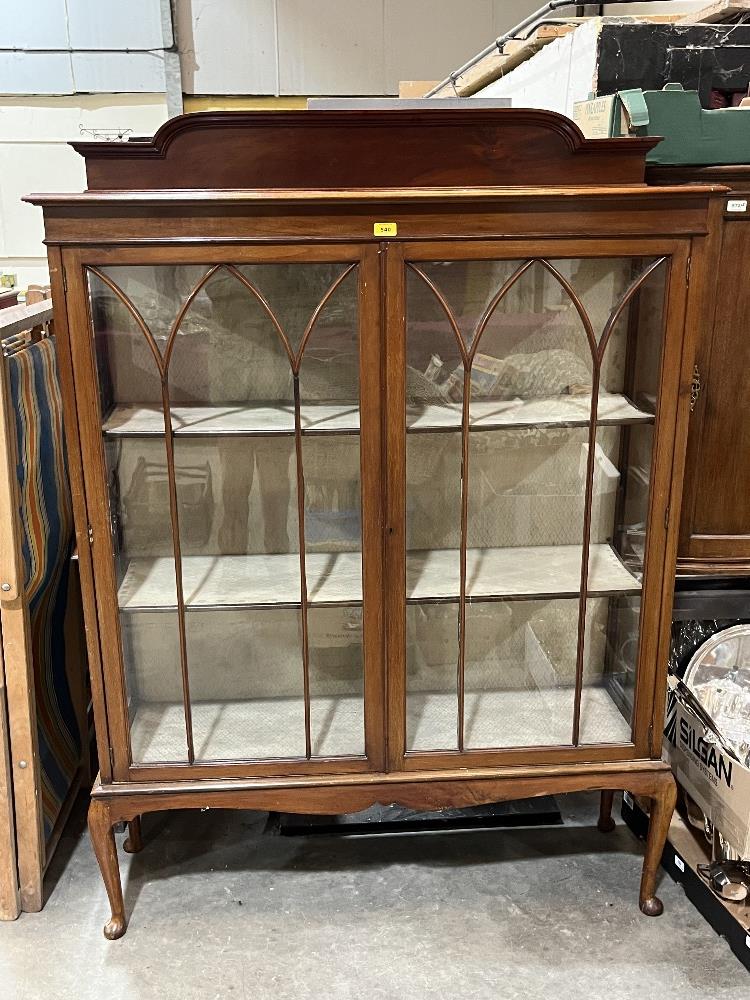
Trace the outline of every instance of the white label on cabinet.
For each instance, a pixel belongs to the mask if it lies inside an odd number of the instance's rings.
[[[683,860],[675,853],[674,861],[676,866],[680,871],[685,872],[685,864]]]
[[[745,199],[728,199],[726,208],[728,212],[747,212],[748,201]]]

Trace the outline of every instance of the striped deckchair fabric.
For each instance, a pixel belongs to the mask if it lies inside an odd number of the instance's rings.
[[[54,337],[36,342],[6,359],[16,427],[22,546],[34,665],[42,803],[45,838],[49,838],[80,764],[82,745],[68,678],[68,661],[64,625],[73,537],[73,522],[63,434],[62,415]]]

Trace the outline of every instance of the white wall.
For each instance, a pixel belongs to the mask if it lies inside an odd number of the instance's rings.
[[[67,145],[70,140],[81,138],[82,128],[103,133],[129,129],[140,134],[150,134],[171,115],[181,109],[178,55],[170,50],[174,43],[169,0],[27,0],[0,6],[0,262],[0,270],[18,274],[18,287],[47,279],[41,210],[20,202],[21,197],[33,191],[79,191],[85,187],[84,161]]]
[[[515,107],[539,108],[572,116],[574,101],[585,99],[595,87],[596,59],[599,32],[602,23],[600,19],[592,19],[576,30],[553,41],[505,76],[493,81],[473,97],[510,97]]]
[[[26,0],[11,4],[0,16],[0,94],[10,95],[138,92],[149,93],[168,91],[170,77],[177,68],[177,57],[170,51],[173,40],[170,0]]]
[[[137,134],[152,134],[169,116],[164,95],[129,94],[125,95],[79,95],[72,97],[16,97],[0,98],[0,270],[18,274],[18,286],[24,288],[29,282],[45,282],[47,278],[46,252],[43,243],[42,210],[21,202],[21,197],[33,192],[80,191],[86,187],[84,161],[67,143],[71,140],[81,138],[81,127],[91,130],[130,129]]]
[[[604,4],[604,14],[614,16],[621,14],[673,14],[694,11],[708,6],[711,0],[671,0],[671,2],[651,3]]]
[[[397,94],[399,80],[441,79],[542,5],[541,0],[405,0],[176,0],[176,33],[180,53],[184,92],[193,95],[368,95]],[[656,13],[676,13],[704,6],[707,0],[666,0],[660,3],[609,4],[608,14],[634,13],[641,9]],[[575,14],[572,6],[559,12],[560,16]],[[587,6],[592,13],[598,5]]]
[[[377,95],[398,93],[399,79],[441,79],[541,4],[534,0],[388,0],[176,0],[176,27],[185,93],[215,95]]]

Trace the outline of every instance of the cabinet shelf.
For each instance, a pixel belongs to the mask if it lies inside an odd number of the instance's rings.
[[[561,395],[547,398],[502,400],[490,399],[471,399],[470,430],[519,429],[532,427],[587,427],[590,417],[591,395]],[[408,407],[407,412],[407,430],[412,431],[436,431],[458,429],[461,425],[461,403],[425,404],[421,407]],[[601,394],[598,403],[597,423],[601,425],[616,425],[654,422],[653,414],[641,411],[622,394]]]
[[[279,758],[304,755],[303,698],[282,697],[227,701],[192,701],[191,710],[197,759],[228,760],[245,758]],[[563,687],[544,691],[506,690],[467,691],[465,739],[469,748],[568,745],[571,738],[573,687]],[[362,700],[348,696],[312,697],[311,710],[313,721],[312,754],[319,757],[344,755],[363,745]],[[153,702],[140,705],[133,721],[131,735],[133,756],[136,761],[160,761],[180,758],[185,728],[182,703]],[[451,744],[455,730],[456,692],[425,692],[409,697],[408,730],[413,734],[412,750],[427,750]],[[586,687],[583,692],[581,736],[584,743],[629,743],[631,728],[603,687]],[[498,662],[497,675],[502,676],[502,664]]]
[[[183,588],[186,607],[194,609],[299,607],[299,557],[294,553],[265,555],[183,556]],[[578,596],[580,586],[581,546],[539,546],[468,550],[467,557],[467,595],[471,601]],[[308,553],[306,567],[309,605],[315,606],[356,606],[362,604],[361,559],[359,552]],[[174,610],[176,606],[174,563],[170,557],[131,559],[119,590],[119,606],[124,612]],[[409,603],[454,603],[459,598],[459,554],[457,549],[410,552],[407,557],[407,599]],[[639,593],[640,585],[608,544],[596,544],[590,549],[589,595],[601,596]]]
[[[173,406],[171,412],[175,437],[226,436],[286,436],[294,434],[294,410],[291,404],[244,406],[240,404]],[[474,399],[471,404],[470,430],[536,427],[569,427],[586,426],[589,420],[591,397],[566,395],[546,399],[504,400]],[[161,407],[154,404],[117,405],[105,420],[103,431],[108,437],[160,437],[165,433]],[[301,409],[302,434],[357,434],[359,430],[359,409],[356,403],[304,404]],[[461,403],[427,404],[407,407],[407,431],[416,432],[456,430],[461,427]],[[598,421],[601,426],[653,422],[653,415],[638,409],[624,395],[600,395]]]
[[[217,405],[171,406],[172,424],[175,436],[183,437],[226,436],[288,436],[294,434],[294,408],[292,404],[273,404],[248,406],[232,403]],[[108,437],[162,437],[164,433],[164,418],[161,406],[154,404],[116,405],[104,422],[103,431]],[[355,434],[359,432],[359,406],[355,403],[342,404],[314,404],[301,406],[301,427],[304,434]]]

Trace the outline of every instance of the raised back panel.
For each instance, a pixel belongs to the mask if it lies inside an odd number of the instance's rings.
[[[520,185],[531,186],[631,185],[644,183],[645,155],[659,140],[655,138],[586,140],[573,122],[553,112],[521,109],[396,111],[215,112],[178,116],[161,127],[152,139],[125,143],[73,143],[74,148],[86,158],[89,190],[126,189],[319,189],[387,187]]]

